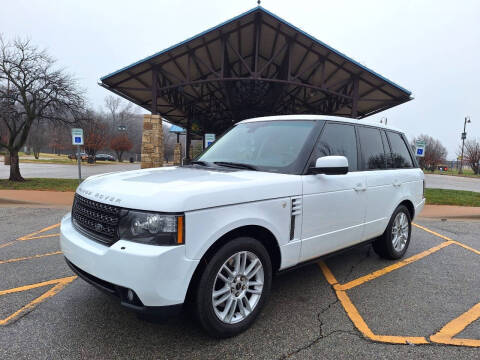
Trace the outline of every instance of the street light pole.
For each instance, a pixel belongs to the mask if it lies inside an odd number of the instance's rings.
[[[463,166],[464,148],[464,144],[466,137],[466,125],[467,123],[471,123],[470,117],[468,116],[466,116],[464,122],[464,127],[462,135],[461,133],[462,145],[461,155],[460,164],[460,168],[458,173],[461,174],[463,174]]]

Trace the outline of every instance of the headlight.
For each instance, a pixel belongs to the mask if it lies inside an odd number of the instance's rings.
[[[121,239],[153,245],[176,245],[184,243],[184,219],[183,215],[168,215],[128,210],[128,213],[120,219],[119,228],[119,235]]]

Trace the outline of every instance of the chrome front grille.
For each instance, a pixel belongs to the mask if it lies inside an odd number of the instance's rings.
[[[75,194],[74,202],[72,210],[72,221],[74,226],[81,232],[88,237],[108,245],[112,244],[118,240],[118,226],[121,208],[114,206],[94,201]]]

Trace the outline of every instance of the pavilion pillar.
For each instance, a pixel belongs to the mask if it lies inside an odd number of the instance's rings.
[[[175,145],[174,150],[173,164],[176,165],[181,165],[182,157],[182,144],[179,142],[178,141]]]
[[[160,115],[155,115],[145,114],[143,122],[142,147],[141,162],[141,168],[147,168],[162,167],[164,158],[163,138],[162,119]]]
[[[191,146],[191,120],[190,115],[191,117],[190,113],[187,119],[186,134],[186,148],[185,146],[186,150],[185,163],[189,165],[192,158],[192,154],[190,150]]]

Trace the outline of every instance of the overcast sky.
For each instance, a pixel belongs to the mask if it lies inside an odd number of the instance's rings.
[[[350,0],[323,1],[315,0],[263,0],[262,6],[373,70],[413,92],[415,100],[371,117],[372,122],[386,116],[390,125],[403,129],[409,137],[425,133],[441,140],[448,150],[448,159],[455,158],[465,115],[471,116],[472,123],[467,126],[468,137],[480,137],[480,0],[445,1],[441,0]],[[256,0],[134,0],[84,0],[80,1],[54,0],[17,0],[2,2],[0,14],[0,32],[7,38],[18,36],[31,38],[32,42],[46,49],[57,59],[59,64],[75,75],[86,90],[90,103],[97,108],[103,105],[103,99],[110,93],[97,85],[98,78],[205,30],[256,6]]]

